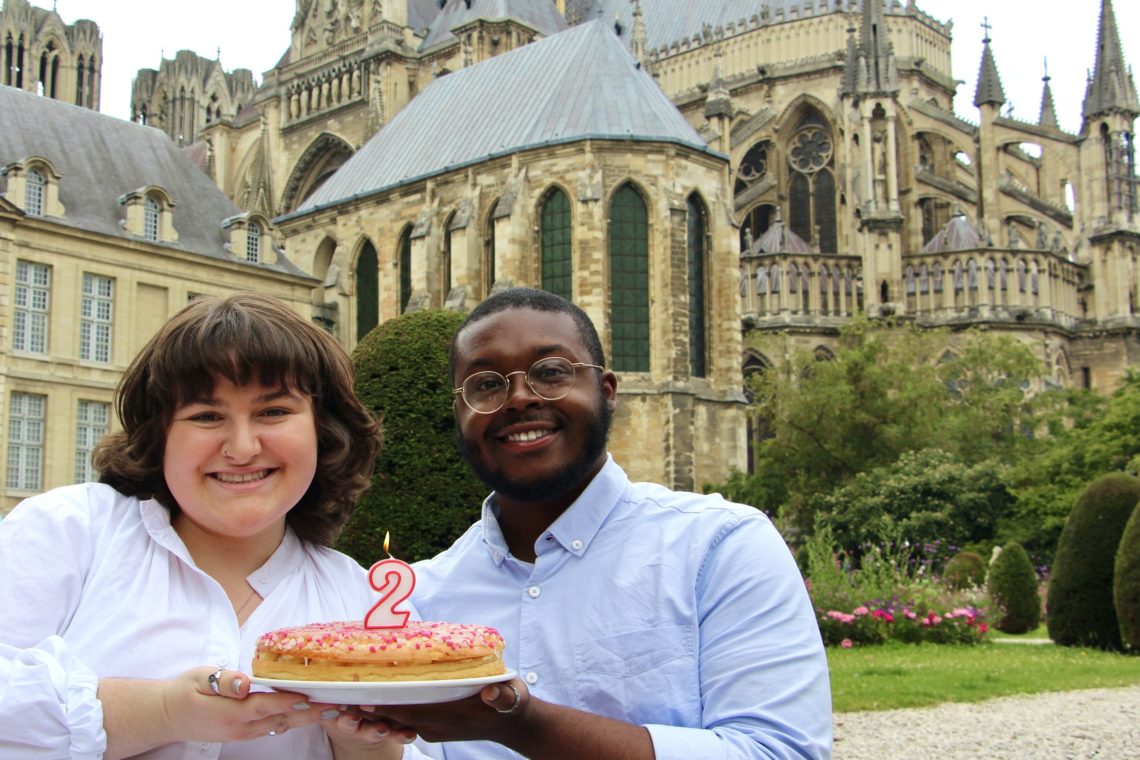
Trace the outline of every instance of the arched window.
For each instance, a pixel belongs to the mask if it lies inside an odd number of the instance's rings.
[[[569,299],[572,298],[572,226],[570,206],[566,193],[554,186],[545,195],[542,201],[540,214],[541,280],[542,289]]]
[[[705,377],[707,372],[707,309],[706,267],[707,215],[704,205],[698,196],[692,194],[687,201],[687,235],[690,373],[695,377]]]
[[[144,203],[144,222],[143,229],[145,239],[152,241],[159,241],[159,236],[161,207],[158,201],[151,196],[147,196]]]
[[[411,237],[412,228],[408,224],[401,234],[399,241],[399,283],[400,313],[404,313],[410,300],[412,289],[412,259],[411,252],[412,248]]]
[[[611,350],[613,369],[621,371],[649,371],[649,288],[648,265],[648,215],[646,205],[640,194],[630,184],[625,184],[614,193],[610,209],[609,241]]]
[[[26,214],[37,216],[42,215],[44,211],[45,179],[44,174],[36,169],[30,169],[27,173],[25,192],[25,198],[24,209]]]
[[[379,293],[377,252],[371,242],[366,242],[358,257],[355,276],[357,317],[357,340],[360,340],[379,323]]]
[[[834,173],[834,148],[830,131],[825,121],[813,111],[803,119],[792,138],[789,154],[790,183],[789,226],[800,237],[817,245],[820,252],[837,253],[836,188]]]
[[[452,259],[452,230],[451,228],[455,218],[455,212],[452,212],[448,217],[443,227],[443,237],[442,276],[441,280],[442,288],[442,298],[445,303],[450,293],[452,285],[451,277]]]
[[[256,223],[252,222],[247,225],[246,240],[246,260],[251,263],[260,263],[261,259],[261,248],[262,232],[260,226]]]
[[[482,267],[483,279],[483,297],[489,296],[495,282],[495,266],[496,250],[495,227],[495,213],[497,209],[498,199],[491,204],[486,217],[485,224],[486,235],[485,235]]]

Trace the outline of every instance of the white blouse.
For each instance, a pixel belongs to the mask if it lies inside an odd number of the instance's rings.
[[[158,503],[125,496],[103,484],[85,484],[60,488],[25,500],[0,523],[0,737],[0,759],[100,758],[105,748],[102,708],[95,691],[101,677],[170,678],[194,666],[211,665],[250,673],[256,639],[263,631],[321,620],[360,620],[375,600],[364,569],[344,554],[300,541],[291,530],[267,562],[247,578],[264,600],[240,628],[229,599],[217,581],[198,569],[170,522],[169,512]],[[317,724],[281,736],[236,743],[180,743],[161,747],[139,757],[159,759],[270,758],[285,760],[318,760],[332,757],[326,736]]]

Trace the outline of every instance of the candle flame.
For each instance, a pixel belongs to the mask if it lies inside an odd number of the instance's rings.
[[[391,557],[389,550],[389,545],[390,533],[386,531],[385,537],[383,545],[383,551]]]

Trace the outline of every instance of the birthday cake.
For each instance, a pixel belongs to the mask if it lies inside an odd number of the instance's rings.
[[[316,623],[273,630],[259,637],[252,666],[254,676],[271,679],[321,681],[417,681],[472,678],[505,674],[503,659],[504,639],[494,628],[481,625],[414,621],[401,628],[366,628],[361,621]]]

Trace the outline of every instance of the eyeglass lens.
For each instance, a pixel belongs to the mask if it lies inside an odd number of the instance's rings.
[[[535,394],[547,401],[558,400],[568,394],[573,385],[575,376],[575,368],[568,360],[558,357],[552,357],[535,362],[526,373],[526,381]],[[495,411],[505,403],[509,390],[509,379],[496,371],[483,371],[473,374],[464,380],[462,388],[465,401],[478,411]]]

